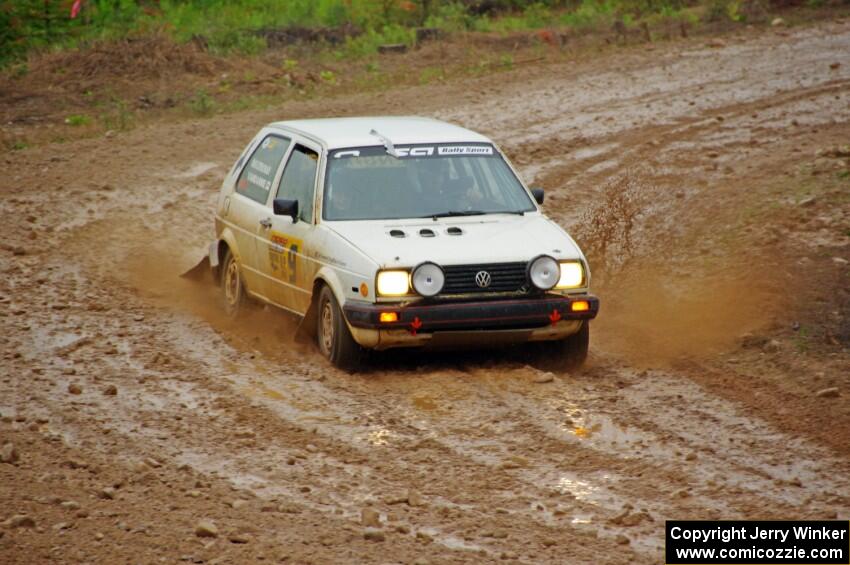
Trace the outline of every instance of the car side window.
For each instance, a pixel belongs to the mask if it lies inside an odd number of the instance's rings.
[[[299,218],[305,221],[311,222],[313,215],[313,206],[316,176],[318,168],[318,153],[312,149],[296,144],[285,166],[276,198],[291,199],[298,199]]]
[[[248,161],[241,173],[236,185],[237,192],[262,204],[266,203],[275,176],[281,161],[291,141],[279,136],[269,135],[264,139]]]

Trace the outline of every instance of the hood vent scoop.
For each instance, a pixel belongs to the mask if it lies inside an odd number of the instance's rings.
[[[406,233],[404,231],[397,229],[393,229],[388,232],[391,237],[402,238],[406,237]]]
[[[448,235],[457,236],[461,235],[463,234],[463,230],[459,227],[453,226],[454,227],[449,227],[446,231]]]
[[[437,236],[436,235],[436,234],[432,229],[426,228],[424,228],[419,231],[419,235],[422,237],[428,237],[428,238]]]

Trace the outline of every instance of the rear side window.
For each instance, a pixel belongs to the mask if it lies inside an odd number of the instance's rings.
[[[237,192],[262,204],[266,203],[276,172],[285,153],[290,144],[290,140],[282,137],[270,135],[264,139],[248,161],[241,173],[236,185]]]

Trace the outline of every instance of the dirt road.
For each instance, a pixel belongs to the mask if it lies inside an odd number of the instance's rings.
[[[24,514],[0,528],[0,561],[7,563],[83,562],[520,563],[658,563],[666,519],[850,517],[850,327],[848,155],[839,147],[850,140],[850,21],[810,27],[733,36],[707,46],[703,40],[609,51],[593,60],[532,66],[469,81],[314,101],[199,121],[150,126],[114,136],[5,154],[0,187],[3,249],[0,253],[0,444],[11,443],[0,466],[0,522]],[[211,240],[211,212],[221,177],[256,129],[273,118],[412,112],[450,120],[489,134],[505,147],[531,183],[547,188],[546,212],[577,234],[589,253],[602,303],[588,366],[579,373],[547,375],[504,353],[388,355],[363,374],[347,375],[332,368],[311,349],[289,343],[293,323],[281,314],[261,310],[240,326],[222,319],[210,290],[176,278]]]

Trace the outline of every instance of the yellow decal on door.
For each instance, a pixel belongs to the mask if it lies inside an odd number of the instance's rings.
[[[303,246],[302,241],[280,232],[272,231],[270,235],[269,257],[272,273],[275,277],[290,283],[296,284],[298,266],[298,255],[303,252]]]

